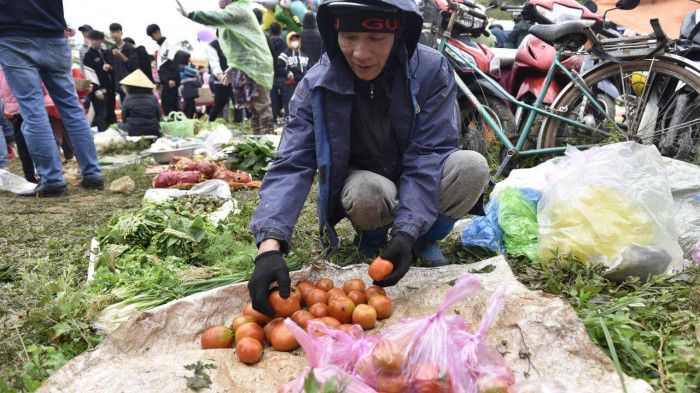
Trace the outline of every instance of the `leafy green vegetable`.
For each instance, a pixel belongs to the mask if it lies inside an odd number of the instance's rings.
[[[249,173],[255,178],[262,178],[274,161],[276,154],[276,150],[272,142],[266,139],[258,139],[249,138],[244,141],[236,145],[226,163],[227,168],[231,170],[241,170]]]

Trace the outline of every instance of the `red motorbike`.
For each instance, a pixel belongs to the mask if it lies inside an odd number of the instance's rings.
[[[469,0],[456,0],[460,7],[464,7],[464,12],[453,26],[449,44],[458,49],[463,57],[469,60],[485,73],[497,81],[501,78],[501,61],[488,46],[479,43],[474,40],[482,35],[488,36],[486,8]],[[511,112],[505,102],[505,97],[489,83],[477,76],[464,60],[450,52],[446,52],[447,57],[456,73],[490,113],[493,118],[500,122],[500,126],[506,132],[514,132],[515,128]],[[459,123],[460,147],[466,150],[474,150],[483,154],[487,152],[486,143],[495,139],[493,132],[487,129],[479,129],[486,126],[484,122],[478,121],[476,109],[467,101],[466,96],[460,96],[456,102],[457,110],[460,116]],[[436,48],[446,29],[451,14],[446,0],[424,0],[418,4],[424,17],[424,23],[420,43]]]
[[[531,35],[527,35],[517,49],[514,64],[507,80],[502,80],[500,84],[519,100],[532,104],[539,95],[545,82],[546,76],[556,54],[556,48]],[[511,12],[515,15],[519,14],[525,20],[535,24],[556,24],[574,20],[588,22],[592,25],[597,22],[604,22],[603,18],[596,14],[574,0],[530,0],[521,7],[515,6],[501,6],[503,10]],[[544,100],[544,104],[551,104],[564,87],[570,81],[561,73],[556,73]],[[562,61],[566,68],[573,71],[580,72],[584,59],[583,54],[574,54]],[[527,117],[527,111],[518,107],[515,112],[515,123],[518,128]]]

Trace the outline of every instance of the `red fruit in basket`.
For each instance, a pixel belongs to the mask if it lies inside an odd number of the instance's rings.
[[[280,296],[278,289],[269,294],[268,299],[269,303],[275,311],[275,318],[280,318],[278,317],[285,318],[291,316],[295,312],[301,309],[300,304],[296,296],[291,295],[286,299]]]
[[[334,318],[343,323],[349,323],[352,319],[352,315],[355,308],[355,304],[349,298],[345,297],[335,297],[329,304],[329,316]]]
[[[172,165],[176,164],[181,160],[186,158],[187,157],[177,156],[172,156],[171,159],[170,164]]]
[[[380,287],[376,286],[372,286],[372,287],[366,289],[364,292],[367,297],[368,301],[372,296],[379,294],[377,295],[380,295],[386,296],[386,293],[384,289]]]
[[[348,293],[347,297],[351,299],[356,305],[365,304],[367,304],[368,300],[367,294],[366,296],[363,292],[356,291],[352,291]]]
[[[197,170],[203,174],[208,177],[211,177],[216,169],[216,165],[211,161],[205,160],[197,160],[196,162],[196,166]]]
[[[175,169],[180,172],[191,171],[195,171],[197,170],[197,166],[196,162],[191,160],[187,158],[184,158],[180,160],[175,164]]]
[[[404,356],[402,349],[396,344],[389,341],[382,341],[375,346],[372,352],[373,363],[376,368],[382,370],[389,372],[397,371],[403,368]]]
[[[264,331],[258,324],[253,322],[249,322],[244,324],[239,327],[235,333],[235,339],[238,343],[242,338],[246,337],[250,337],[259,341],[263,343],[265,339],[265,335]]]
[[[306,304],[310,307],[315,304],[318,303],[324,303],[324,304],[328,302],[328,296],[326,292],[322,289],[316,289],[309,293],[309,294],[306,299]]]
[[[413,386],[416,393],[452,393],[452,381],[449,372],[439,367],[432,365],[418,365],[414,370]]]
[[[178,172],[171,169],[167,170],[159,173],[153,180],[152,185],[155,188],[166,188],[171,186],[177,184],[178,180]]]
[[[251,316],[242,315],[234,318],[232,322],[232,329],[234,333],[241,325],[242,325],[249,322],[256,322],[256,319]]]
[[[271,338],[271,343],[275,350],[282,351],[290,351],[300,346],[299,345],[296,339],[289,329],[283,324],[281,324],[273,330]]]
[[[372,329],[375,325],[377,319],[377,315],[376,311],[373,307],[366,304],[358,304],[355,308],[352,314],[352,323],[360,325],[364,330]]]
[[[292,314],[291,318],[296,324],[304,329],[306,329],[307,325],[307,322],[315,317],[311,312],[304,310],[300,310]]]
[[[389,261],[378,256],[370,265],[368,269],[368,273],[371,278],[375,281],[382,281],[392,272],[393,268],[393,264]]]
[[[296,285],[291,285],[290,288],[290,294],[295,296],[299,302],[301,304],[303,301],[303,297],[301,292]]]
[[[208,329],[204,332],[201,338],[201,345],[202,349],[229,348],[231,348],[233,343],[234,337],[233,332],[228,327],[221,325],[215,326]]]
[[[328,316],[328,307],[329,306],[324,303],[316,303],[309,307],[309,312],[316,318],[322,318]]]
[[[323,317],[321,318],[326,324],[327,325],[335,329],[339,328],[341,325],[341,323],[336,319],[332,317],[328,316],[327,317]]]
[[[213,179],[228,181],[228,171],[225,167],[221,166],[218,166],[212,174],[211,177]]]
[[[333,281],[327,278],[321,278],[316,284],[317,287],[327,292],[328,291],[334,287]]]
[[[368,304],[373,307],[374,307],[377,313],[377,319],[384,319],[390,317],[392,313],[392,301],[385,296],[381,295],[374,295],[368,300]]]
[[[253,364],[258,362],[261,358],[263,353],[263,349],[262,344],[258,341],[252,338],[246,337],[239,341],[236,345],[236,354],[240,361],[246,364]]]
[[[201,172],[197,171],[187,171],[183,172],[178,173],[178,184],[191,183],[197,183],[201,181],[205,180]]]
[[[348,294],[352,291],[364,292],[365,288],[366,288],[364,282],[360,279],[352,279],[345,283],[343,287],[343,290]]]
[[[485,375],[478,378],[476,382],[478,393],[507,393],[510,391],[510,387],[512,383],[502,378]]]
[[[283,323],[284,319],[282,318],[276,318],[271,321],[267,324],[265,326],[263,329],[265,335],[265,339],[270,345],[271,343],[272,333],[276,327]]]
[[[314,289],[318,289],[315,285],[307,281],[301,281],[296,285],[300,292],[301,292],[302,298],[302,302],[306,303],[306,298],[310,292],[314,290]]]
[[[263,326],[272,320],[273,319],[253,309],[252,305],[253,304],[249,303],[244,307],[242,314],[245,315],[253,317],[258,324],[262,326]]]
[[[334,298],[340,296],[347,296],[344,290],[340,288],[331,288],[327,293],[329,302]]]
[[[380,393],[400,393],[404,392],[408,390],[408,384],[405,378],[400,374],[381,374],[377,376],[377,377],[375,390]]]
[[[234,178],[233,180],[237,182],[243,183],[247,183],[251,181],[252,181],[252,179],[251,175],[246,172],[239,170],[235,172]]]
[[[352,329],[353,325],[349,324],[341,324],[337,329],[346,333],[351,334]]]

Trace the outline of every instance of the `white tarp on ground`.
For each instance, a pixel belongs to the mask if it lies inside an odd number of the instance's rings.
[[[234,349],[200,350],[200,336],[207,328],[219,324],[229,324],[249,300],[245,282],[194,295],[133,316],[118,329],[104,339],[98,347],[75,358],[50,377],[36,392],[187,392],[185,377],[193,374],[183,366],[199,361],[217,364],[218,369],[208,370],[213,382],[207,392],[256,393],[276,392],[280,386],[296,377],[307,364],[301,349],[288,353],[277,352],[266,348],[262,361],[253,366],[246,366],[237,360]],[[484,314],[487,300],[497,285],[505,285],[508,289],[505,308],[485,338],[502,353],[519,381],[528,378],[545,378],[557,380],[574,392],[623,392],[612,361],[599,349],[591,343],[583,324],[568,302],[556,296],[530,291],[517,281],[505,260],[501,256],[470,265],[452,265],[440,268],[412,268],[398,286],[387,289],[388,296],[394,301],[394,312],[392,317],[377,324],[375,331],[394,323],[398,317],[415,317],[435,313],[450,287],[447,283],[464,271],[491,265],[497,267],[491,273],[477,274],[486,289],[468,300],[459,303],[453,308],[474,327]],[[323,277],[332,278],[337,286],[352,278],[368,280],[366,264],[343,268],[323,262],[317,262],[302,270],[292,273],[292,281],[309,280],[313,282]],[[626,378],[628,393],[652,392],[651,387],[644,381]]]

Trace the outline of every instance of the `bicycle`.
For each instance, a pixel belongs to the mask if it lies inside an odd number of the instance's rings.
[[[547,74],[542,92],[532,105],[517,100],[448,43],[455,20],[465,14],[472,15],[474,3],[470,0],[459,3],[449,0],[450,19],[438,46],[440,52],[460,59],[516,106],[530,111],[515,144],[511,141],[469,88],[457,76],[456,81],[459,88],[507,150],[495,177],[500,177],[509,164],[520,157],[550,155],[564,152],[568,144],[580,149],[626,140],[632,140],[643,143],[658,143],[677,158],[700,156],[700,71],[697,66],[676,56],[665,54],[665,49],[673,46],[676,42],[667,39],[656,19],[652,21],[654,34],[631,38],[617,38],[599,41],[592,29],[602,30],[602,25],[591,25],[578,21],[571,21],[556,25],[534,25],[529,32],[558,49],[555,58]],[[571,55],[584,53],[580,49],[589,39],[593,44],[591,53],[607,60],[582,75],[563,66],[562,59]],[[569,79],[569,83],[548,109],[542,107],[545,94],[551,84],[555,71],[559,71]],[[612,84],[617,90],[614,112],[597,97],[605,85]],[[538,114],[545,117],[538,134],[536,149],[523,148],[530,134],[534,120]],[[634,0],[624,1],[620,9],[630,9],[637,5]]]

